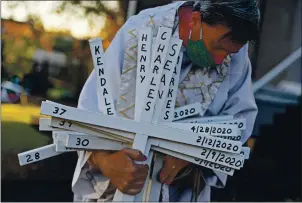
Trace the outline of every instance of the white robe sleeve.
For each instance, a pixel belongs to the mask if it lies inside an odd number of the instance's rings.
[[[244,144],[248,139],[250,137],[253,130],[254,124],[258,111],[253,92],[252,87],[251,75],[252,71],[250,60],[246,50],[246,53],[244,57],[229,68],[231,68],[229,78],[230,76],[230,88],[228,94],[228,98],[225,103],[219,115],[232,115],[236,118],[246,118],[246,130],[242,134],[242,138],[241,142]],[[207,184],[217,188],[221,188],[225,187],[227,179],[227,175],[223,173],[219,172],[213,170],[213,175],[204,178]]]
[[[72,183],[72,189],[75,195],[75,201],[89,201],[89,199],[100,199],[104,192],[105,192],[109,185],[109,179],[103,176],[100,171],[97,173],[93,172],[86,163],[91,153],[91,152],[82,151],[78,151],[78,155],[79,155]],[[118,92],[120,81],[120,76],[123,64],[124,52],[124,41],[123,32],[125,28],[126,23],[117,33],[110,45],[107,49],[104,54],[104,63],[107,70],[111,68],[108,82],[110,83],[113,99],[116,100]],[[96,75],[95,70],[93,70],[86,82],[81,92],[78,102],[78,108],[87,110],[92,111],[96,111],[101,112],[98,108],[97,86]],[[102,198],[106,199],[106,197],[102,197]]]

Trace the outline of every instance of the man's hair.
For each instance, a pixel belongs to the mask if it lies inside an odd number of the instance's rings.
[[[253,41],[257,39],[258,35],[259,28],[260,14],[257,4],[256,0],[198,0],[194,5],[194,10],[199,10],[201,13],[201,17],[203,21],[210,25],[222,24],[226,24],[232,31],[225,36],[230,36],[233,41],[238,42],[244,44],[249,41]]]

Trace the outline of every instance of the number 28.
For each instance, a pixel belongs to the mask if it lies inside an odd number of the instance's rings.
[[[26,154],[27,162],[31,162],[34,160],[32,159],[30,154],[28,154],[27,156]],[[40,159],[40,153],[38,152],[34,154],[35,159],[38,160]]]

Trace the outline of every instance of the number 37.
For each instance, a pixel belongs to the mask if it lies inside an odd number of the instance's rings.
[[[55,114],[59,114],[58,113],[61,115],[65,113],[67,111],[65,109],[57,107],[53,107],[56,109],[52,112]],[[61,113],[58,112],[61,110]]]

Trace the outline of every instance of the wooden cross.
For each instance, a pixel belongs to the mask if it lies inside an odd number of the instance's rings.
[[[185,118],[197,114],[201,111],[199,103],[192,104],[174,109],[176,94],[173,89],[177,88],[181,63],[179,55],[181,40],[171,37],[171,29],[160,27],[157,37],[152,43],[151,28],[142,29],[139,34],[136,88],[135,116],[134,120],[118,117],[116,112],[108,79],[109,71],[104,67],[103,52],[100,38],[90,40],[90,46],[97,78],[98,102],[101,113],[90,112],[48,101],[41,103],[41,114],[51,116],[51,119],[40,119],[40,130],[53,130],[54,144],[18,154],[20,165],[28,164],[67,152],[79,150],[119,150],[127,146],[141,150],[148,158],[147,163],[150,165],[154,151],[174,156],[205,167],[231,175],[243,167],[244,159],[248,159],[249,148],[242,147],[239,139],[241,138],[240,131],[245,129],[245,123],[244,119],[233,120],[232,116],[224,117],[198,118]],[[117,191],[113,201],[146,201],[150,195],[146,194],[148,183],[147,180],[144,188],[140,194],[136,196],[125,195]],[[159,200],[160,188],[151,186],[151,194],[155,194],[155,199]],[[152,49],[150,44],[154,44]]]

